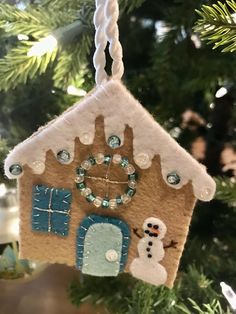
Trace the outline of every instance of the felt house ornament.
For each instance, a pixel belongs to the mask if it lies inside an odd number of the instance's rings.
[[[82,273],[97,276],[116,276],[122,272],[129,272],[135,277],[151,284],[172,287],[186,239],[196,198],[205,201],[211,200],[215,191],[215,182],[206,172],[205,168],[195,160],[165,131],[130,93],[119,79],[121,75],[114,75],[123,71],[114,70],[112,79],[103,80],[80,102],[75,105],[13,149],[5,161],[5,172],[9,179],[17,178],[19,191],[20,213],[20,249],[21,257],[35,260],[62,263],[77,267]],[[107,5],[113,13],[118,11],[117,4],[113,1],[108,1]],[[121,62],[119,58],[114,58],[114,63]],[[104,73],[96,76],[98,82]],[[107,34],[108,42],[112,43]]]

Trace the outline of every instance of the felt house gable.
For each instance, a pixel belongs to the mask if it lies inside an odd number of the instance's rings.
[[[9,179],[18,178],[20,207],[20,251],[22,257],[43,261],[64,263],[77,266],[83,273],[98,276],[115,276],[122,271],[129,272],[134,276],[155,285],[163,284],[172,287],[186,239],[194,205],[196,200],[210,201],[215,193],[215,182],[206,172],[205,168],[195,160],[166,132],[128,91],[119,80],[110,80],[95,89],[82,100],[12,150],[5,161],[5,172]]]

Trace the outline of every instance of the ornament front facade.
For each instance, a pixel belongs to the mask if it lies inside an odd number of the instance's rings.
[[[170,137],[154,120],[148,112],[141,106],[118,80],[111,80],[92,91],[84,100],[67,111],[15,148],[8,157],[5,164],[5,171],[9,178],[18,178],[20,205],[20,238],[20,249],[22,257],[43,261],[65,263],[72,266],[76,266],[84,272],[99,275],[100,268],[92,270],[90,266],[83,267],[89,259],[88,252],[97,260],[102,256],[107,264],[108,275],[116,275],[121,271],[130,272],[136,277],[156,285],[163,284],[172,287],[186,239],[194,205],[197,198],[207,202],[213,197],[215,189],[214,181],[208,176],[203,166],[199,164]],[[39,185],[58,190],[62,194],[63,189],[70,192],[62,195],[71,199],[66,206],[67,200],[63,197],[64,207],[59,204],[60,208],[57,212],[65,218],[57,218],[51,206],[42,220],[44,213],[41,208],[40,217],[34,209],[38,205],[32,201],[34,188]],[[100,235],[101,242],[99,247],[99,237],[95,237],[91,243],[86,240],[86,234],[80,239],[81,227],[87,231],[94,226],[82,225],[87,217],[94,217],[98,224],[110,224],[110,228],[94,228],[96,235]],[[150,281],[150,268],[155,272],[157,263],[166,270],[167,280]],[[157,244],[159,233],[155,231],[158,225],[149,221],[146,230],[143,226],[148,218],[160,220],[168,230]],[[78,178],[77,167],[87,168],[84,162],[93,158],[98,162],[87,169],[84,180]],[[58,220],[63,228],[64,223],[67,227],[66,232],[61,234],[61,229],[54,228]],[[12,165],[20,165],[24,171],[15,175]],[[34,223],[46,224],[44,231],[36,229]],[[87,247],[97,241],[98,245],[90,252]],[[138,176],[137,182],[128,178],[135,172]],[[122,164],[117,155],[128,160],[128,164]],[[58,203],[55,195],[51,193],[51,201]],[[86,183],[86,188],[90,189],[88,195],[81,183]],[[164,251],[162,258],[156,258],[158,252],[162,255],[163,247]],[[117,229],[116,221],[120,222],[120,233]],[[104,162],[103,157],[110,156],[110,160]],[[100,275],[106,277],[106,267]],[[98,202],[107,198],[109,200],[103,204]],[[134,265],[140,265],[137,259],[141,259],[142,268]],[[113,235],[121,239],[117,242],[113,239]],[[113,264],[118,263],[119,267],[109,267]],[[109,138],[116,135],[110,144]],[[50,196],[45,204],[48,208]],[[147,247],[139,244],[143,242],[147,243]],[[128,238],[128,242],[124,243],[124,238]],[[122,251],[124,245],[128,249]],[[150,241],[142,240],[149,237]],[[145,252],[140,251],[142,246]]]

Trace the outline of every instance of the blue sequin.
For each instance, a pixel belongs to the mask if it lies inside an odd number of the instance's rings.
[[[104,158],[104,163],[105,165],[109,165],[111,163],[112,159],[113,158],[109,155],[105,155]]]
[[[109,137],[108,140],[108,146],[109,146],[113,149],[120,147],[121,141],[119,137],[115,135],[113,135]]]
[[[176,172],[172,172],[167,175],[167,179],[168,183],[172,185],[176,185],[180,183],[180,177]]]
[[[95,165],[96,163],[96,161],[94,157],[92,156],[91,155],[88,159],[88,161],[92,164],[90,165]]]
[[[80,176],[85,176],[86,172],[86,170],[81,167],[79,167],[76,169],[76,173]]]
[[[77,189],[82,190],[86,188],[86,186],[84,182],[79,182],[81,183],[76,183],[76,185]]]
[[[128,158],[126,157],[122,157],[120,164],[122,168],[123,167],[124,168],[128,166],[129,162]]]
[[[138,175],[135,171],[133,174],[129,174],[128,177],[129,181],[136,181],[138,179]]]
[[[57,153],[57,158],[59,162],[63,164],[64,163],[68,163],[70,160],[70,153],[66,150],[62,150]]]
[[[109,206],[109,199],[108,198],[104,198],[102,201],[102,207],[104,208],[108,208]]]
[[[133,197],[135,195],[136,191],[136,189],[128,188],[126,191],[126,193],[128,196]]]
[[[116,197],[116,201],[117,205],[122,205],[123,203],[121,195],[119,195]]]
[[[14,164],[10,166],[9,171],[11,174],[16,176],[22,173],[23,169],[22,171],[22,168],[20,164]]]
[[[86,196],[86,200],[90,203],[94,201],[96,197],[95,196],[92,192],[91,194],[90,194]]]

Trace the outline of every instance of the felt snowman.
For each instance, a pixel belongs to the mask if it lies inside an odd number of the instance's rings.
[[[167,230],[166,226],[160,219],[152,217],[148,217],[144,222],[143,227],[144,233],[144,237],[139,241],[138,245],[138,249],[139,257],[134,259],[130,266],[130,270],[133,276],[149,283],[153,284],[157,286],[165,283],[167,279],[167,273],[164,267],[159,263],[164,257],[165,251],[164,251],[162,239],[163,239],[165,235]]]

